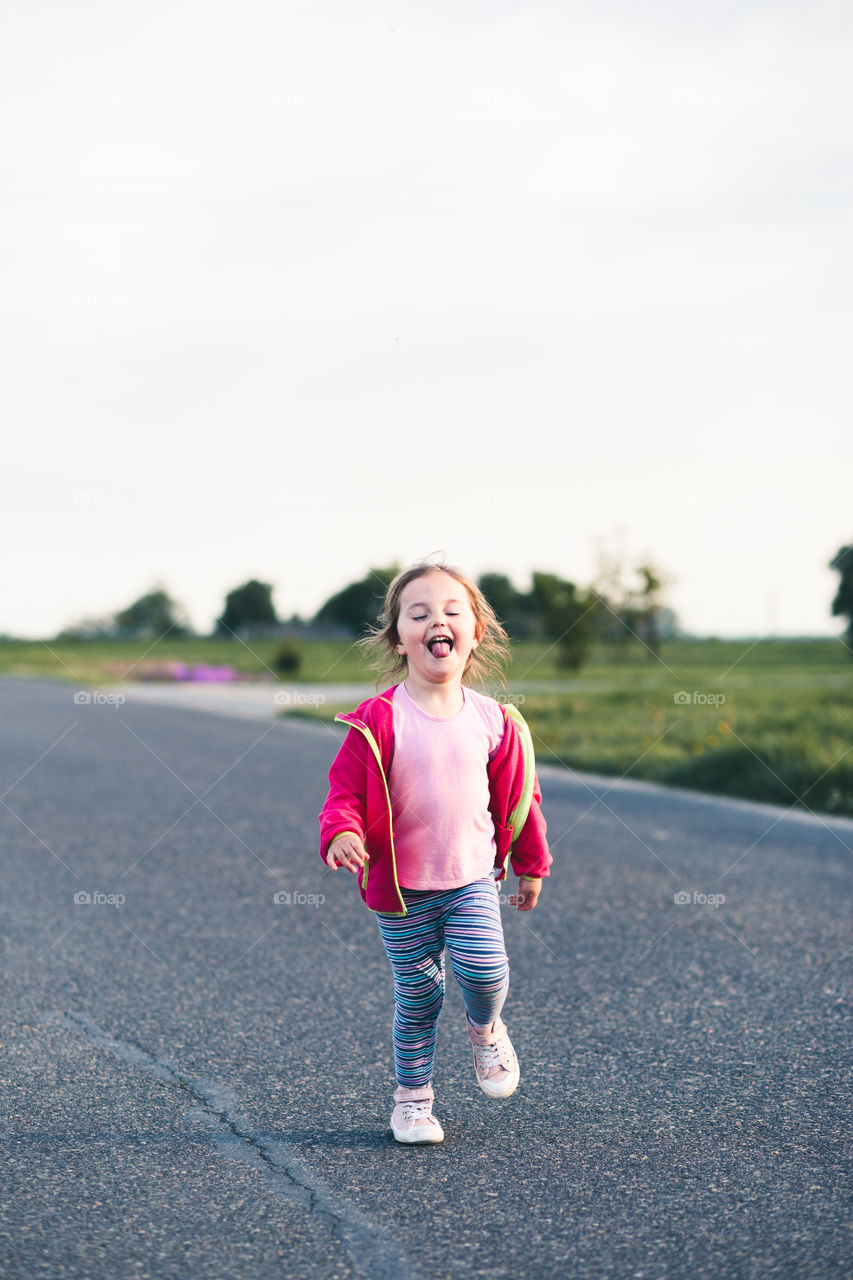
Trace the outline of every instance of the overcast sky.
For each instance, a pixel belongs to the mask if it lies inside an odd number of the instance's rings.
[[[590,3],[499,0],[361,3],[356,0],[148,0],[144,3],[32,1],[6,8],[0,45],[0,254],[4,447],[0,484],[3,555],[0,632],[47,637],[72,620],[115,611],[160,582],[185,606],[197,628],[210,628],[228,590],[254,576],[273,583],[279,615],[312,614],[327,596],[370,568],[439,551],[471,572],[504,571],[524,588],[534,567],[589,583],[602,543],[634,560],[650,555],[672,579],[668,598],[686,629],[724,635],[841,632],[828,612],[837,581],[826,562],[853,534],[851,491],[853,9],[849,3],[643,0]]]

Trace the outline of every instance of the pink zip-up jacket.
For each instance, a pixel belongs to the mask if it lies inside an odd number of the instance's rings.
[[[371,910],[403,916],[407,914],[397,877],[388,777],[394,753],[393,688],[362,703],[355,712],[338,714],[335,719],[351,727],[329,771],[330,788],[319,817],[321,832],[320,855],[323,861],[334,838],[348,832],[360,836],[370,857],[357,874],[361,896]],[[497,880],[505,879],[508,859],[516,876],[547,877],[552,858],[547,846],[546,830],[530,732],[522,716],[512,704],[501,704],[506,724],[502,742],[488,763],[490,809],[495,831]]]

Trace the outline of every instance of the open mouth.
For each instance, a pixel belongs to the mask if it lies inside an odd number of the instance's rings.
[[[453,641],[451,637],[447,636],[438,636],[432,638],[428,643],[427,647],[432,655],[438,657],[444,657],[449,655],[453,647]]]

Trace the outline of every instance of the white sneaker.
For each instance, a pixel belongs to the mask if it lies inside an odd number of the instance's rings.
[[[394,1138],[399,1142],[408,1144],[423,1143],[440,1143],[444,1137],[443,1129],[436,1118],[432,1115],[433,1090],[431,1084],[417,1088],[397,1087],[394,1094],[395,1107],[390,1122]]]
[[[503,1098],[510,1096],[517,1088],[520,1078],[520,1070],[517,1058],[503,1021],[498,1016],[489,1026],[475,1026],[465,1015],[468,1033],[472,1043],[475,1071],[480,1088],[490,1097]]]

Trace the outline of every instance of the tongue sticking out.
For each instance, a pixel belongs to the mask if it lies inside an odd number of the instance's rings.
[[[430,643],[429,648],[433,656],[441,657],[448,656],[451,650],[451,641],[444,639],[439,639]]]

